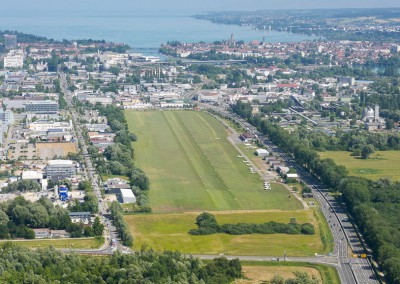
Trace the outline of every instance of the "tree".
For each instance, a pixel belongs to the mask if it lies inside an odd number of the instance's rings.
[[[387,260],[386,260],[383,265],[383,268],[387,275],[386,276],[389,281],[389,283],[400,283],[400,259],[398,258],[391,258]]]
[[[40,228],[45,227],[48,225],[49,221],[49,216],[47,212],[45,207],[43,205],[36,203],[35,203],[31,205],[29,209],[31,214],[30,217],[31,217],[29,222],[31,227],[36,228]]]
[[[91,191],[93,190],[92,187],[91,183],[88,181],[83,181],[79,182],[78,186],[78,190],[87,191]]]
[[[137,140],[137,135],[134,133],[130,133],[129,136],[131,140],[131,141],[136,142]]]
[[[202,212],[196,219],[196,225],[199,227],[204,227],[213,228],[217,230],[218,228],[219,227],[214,215],[211,214],[207,212]]]
[[[92,213],[97,213],[98,211],[98,201],[96,196],[95,193],[91,192],[87,192],[84,198],[84,200],[83,209],[91,212]]]
[[[368,181],[362,178],[354,177],[349,177],[344,179],[340,185],[343,197],[346,203],[348,204],[349,208],[353,208],[358,205],[362,203],[369,202],[371,197],[370,198],[370,193],[368,189]]]
[[[54,213],[50,216],[49,221],[49,227],[52,229],[58,229],[56,230],[63,229],[68,229],[71,223],[71,219],[69,215],[69,211],[65,209],[58,206],[54,208]]]
[[[301,225],[301,233],[307,235],[313,235],[315,234],[315,230],[313,225],[309,223],[306,223]]]
[[[130,174],[130,177],[131,185],[139,188],[142,190],[149,190],[150,184],[150,182],[147,176],[142,171],[138,169],[134,169]]]
[[[100,221],[99,217],[96,217],[92,226],[94,235],[97,236],[102,236],[104,228],[104,226]]]
[[[386,129],[393,129],[395,126],[395,121],[392,119],[386,119]]]
[[[198,84],[202,82],[202,81],[199,75],[194,75],[193,78],[193,82],[192,80],[193,84]]]
[[[78,223],[71,223],[68,229],[69,232],[72,238],[78,238],[83,236],[83,231],[84,225],[82,223],[76,224]]]
[[[87,227],[84,227],[83,235],[86,237],[91,237],[95,236],[93,228],[89,226],[85,226]]]
[[[7,214],[5,212],[1,211],[0,212],[0,226],[6,226],[9,220],[9,218]]]
[[[31,214],[28,208],[20,205],[16,205],[12,211],[12,218],[15,224],[29,224],[29,223],[32,218]]]
[[[370,155],[374,153],[374,147],[371,145],[367,145],[363,146],[363,147],[361,151],[361,155],[362,159],[368,159]]]

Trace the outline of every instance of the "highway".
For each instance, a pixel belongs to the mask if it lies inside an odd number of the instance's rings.
[[[301,180],[311,189],[314,196],[319,203],[321,210],[329,225],[334,239],[334,251],[330,254],[337,259],[339,266],[337,267],[342,283],[359,283],[361,284],[378,283],[375,276],[371,265],[367,259],[349,257],[351,251],[355,254],[363,254],[367,253],[364,248],[357,234],[353,225],[350,221],[349,217],[345,212],[342,206],[335,198],[330,195],[328,190],[313,176],[302,167],[295,163],[296,162],[278,147],[274,145],[259,133],[256,128],[238,116],[222,108],[202,103],[198,103],[202,108],[211,109],[225,117],[232,119],[239,123],[243,129],[255,135],[262,140],[265,146],[270,153],[281,158],[289,166],[296,170]],[[322,263],[324,261],[318,261],[319,257],[316,261]]]
[[[337,268],[342,283],[358,283],[362,284],[377,283],[371,265],[367,259],[355,258],[349,257],[350,249],[356,254],[366,253],[360,240],[349,218],[342,208],[341,204],[333,197],[328,194],[328,190],[314,177],[297,164],[278,147],[270,142],[257,131],[257,129],[236,115],[220,107],[199,103],[200,107],[211,109],[238,122],[243,128],[255,135],[264,142],[265,146],[270,152],[284,160],[287,165],[297,170],[298,175],[305,184],[310,187],[317,201],[319,202],[321,210],[329,225],[334,239],[334,251],[328,256],[317,256],[309,258],[286,258],[285,261],[302,261],[333,265]],[[100,179],[95,170],[88,154],[86,142],[82,135],[83,130],[77,121],[78,114],[73,107],[72,100],[72,95],[67,89],[67,84],[65,75],[61,73],[61,84],[75,127],[75,134],[82,147],[82,151],[86,165],[86,172],[88,179],[92,181],[93,187],[99,202],[99,211],[108,232],[105,247],[97,250],[73,250],[75,252],[85,254],[112,254],[115,250],[119,250],[125,253],[132,253],[128,248],[124,247],[119,243],[115,228],[110,220],[107,212],[108,208],[102,197],[99,184]],[[238,258],[242,260],[266,261],[274,259],[270,257],[242,256],[230,256],[226,258]],[[203,259],[207,259],[219,257],[215,255],[193,255]],[[111,238],[116,240],[116,246],[112,247],[110,245]],[[63,250],[70,253],[71,250]]]

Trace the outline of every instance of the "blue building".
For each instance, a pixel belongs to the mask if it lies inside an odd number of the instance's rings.
[[[59,197],[61,201],[67,201],[69,199],[68,192],[68,188],[65,186],[60,186],[59,189]]]

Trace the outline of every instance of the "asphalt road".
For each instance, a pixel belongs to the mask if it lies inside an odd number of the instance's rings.
[[[319,256],[308,258],[286,258],[285,261],[294,261],[309,262],[333,265],[337,268],[342,283],[361,283],[359,284],[379,283],[374,278],[374,273],[368,260],[359,258],[349,258],[349,247],[355,254],[366,253],[351,222],[339,203],[333,198],[319,181],[297,164],[280,149],[268,141],[264,141],[267,149],[272,153],[280,157],[285,161],[287,165],[296,169],[299,176],[312,190],[314,196],[321,206],[321,210],[328,222],[334,238],[334,251],[328,256]],[[64,74],[62,74],[61,79],[63,91],[67,102],[75,125],[76,136],[81,143],[86,164],[88,177],[93,181],[93,186],[99,200],[99,207],[103,220],[108,230],[110,239],[118,240],[115,228],[112,223],[108,218],[106,205],[102,200],[100,189],[98,182],[99,179],[88,155],[86,141],[82,138],[81,127],[76,123],[77,113],[73,108],[72,101],[72,96],[67,89],[67,82]],[[204,104],[198,104],[203,107],[209,108],[235,120],[246,130],[256,135],[261,139],[263,138],[257,129],[239,117],[222,108]],[[111,254],[117,249],[127,253],[132,253],[118,242],[115,248],[108,245],[104,249],[94,250],[72,250],[75,252],[85,254]],[[271,257],[243,256],[230,256],[224,256],[229,259],[234,258],[238,258],[242,260],[265,261],[271,261],[276,259]],[[217,255],[192,255],[204,259],[211,259],[217,257]],[[71,252],[71,250],[63,250],[66,252]]]
[[[198,104],[204,108],[209,108],[225,116],[235,120],[247,131],[255,135],[264,142],[265,146],[269,152],[285,161],[286,164],[296,170],[301,180],[311,189],[314,196],[319,203],[323,214],[328,222],[334,238],[334,251],[330,254],[337,259],[339,266],[337,267],[342,283],[361,283],[359,284],[379,283],[376,279],[371,265],[367,259],[349,257],[350,252],[349,248],[356,254],[363,254],[367,253],[360,240],[352,223],[339,202],[333,197],[328,194],[328,190],[312,175],[294,162],[291,158],[278,147],[267,140],[258,132],[256,128],[238,116],[228,111],[223,108],[201,103]],[[314,260],[319,262],[318,258]]]
[[[81,148],[85,163],[84,171],[84,175],[87,180],[91,181],[95,193],[98,199],[99,214],[107,232],[105,242],[105,248],[100,250],[76,250],[77,252],[81,252],[106,254],[111,253],[116,250],[126,251],[129,250],[120,243],[116,229],[113,224],[108,213],[108,204],[103,200],[100,188],[99,182],[101,179],[92,164],[92,162],[88,153],[88,146],[82,134],[83,131],[87,131],[79,123],[76,119],[80,116],[75,109],[72,102],[72,93],[67,88],[67,82],[65,74],[61,74],[61,85],[65,100],[66,100],[74,125],[74,135],[81,146]],[[111,247],[111,240],[114,240],[114,245]]]

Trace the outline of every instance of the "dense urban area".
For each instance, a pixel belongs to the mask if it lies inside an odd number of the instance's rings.
[[[0,32],[0,261],[0,283],[361,283],[400,283],[400,165],[400,9],[356,10],[221,12],[194,16],[214,23],[247,26],[255,29],[317,35],[319,40],[269,43],[268,36],[249,42],[242,41],[233,34],[219,41],[187,43],[173,38],[159,48],[159,56],[136,53],[128,45],[91,39],[58,41],[15,31]]]

